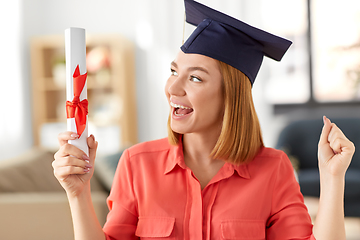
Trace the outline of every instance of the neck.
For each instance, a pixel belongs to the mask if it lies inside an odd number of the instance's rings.
[[[191,133],[183,135],[183,145],[185,162],[187,163],[192,162],[197,164],[206,165],[210,164],[215,161],[219,161],[210,157],[210,154],[215,146],[219,136],[219,134],[206,134]]]
[[[187,167],[191,169],[193,173],[200,183],[202,189],[204,189],[214,176],[215,176],[225,163],[224,161],[216,159],[211,158],[210,155],[218,139],[218,135],[212,137],[211,134],[204,134],[192,133],[190,134],[184,134],[183,138],[184,160]]]

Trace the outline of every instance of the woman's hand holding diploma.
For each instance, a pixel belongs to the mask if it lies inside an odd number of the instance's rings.
[[[92,202],[91,197],[90,180],[94,172],[94,165],[98,143],[92,135],[86,139],[89,150],[89,156],[86,155],[84,151],[73,145],[68,143],[69,140],[74,140],[78,138],[77,133],[69,131],[58,134],[58,137],[60,148],[54,155],[55,160],[53,162],[54,174],[66,192],[69,200],[74,228],[74,236],[76,240],[95,240],[106,239],[96,215]]]
[[[81,150],[75,146],[68,143],[68,140],[75,140],[78,136],[76,133],[67,131],[59,134],[58,139],[60,145],[60,149],[56,152],[54,156],[55,160],[53,162],[54,174],[58,180],[69,196],[74,197],[79,195],[83,190],[85,186],[90,185],[90,180],[93,175],[94,170],[93,166],[94,166],[95,159],[98,142],[96,142],[93,135],[87,138],[87,143],[89,147],[89,157]]]

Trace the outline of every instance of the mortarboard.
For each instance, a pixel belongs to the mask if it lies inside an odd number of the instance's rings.
[[[290,46],[292,42],[251,26],[241,21],[197,2],[192,0],[184,0],[186,15],[186,22],[198,27],[195,30],[181,47],[181,50],[185,53],[194,53],[204,55],[224,62],[243,72],[250,80],[252,85],[253,84],[262,62],[264,55],[275,60],[280,61],[282,57]]]

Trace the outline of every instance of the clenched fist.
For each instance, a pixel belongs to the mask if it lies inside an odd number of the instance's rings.
[[[337,127],[335,123],[331,123],[329,119],[324,116],[323,118],[324,122],[324,127],[323,127],[318,146],[318,153],[319,169],[321,174],[329,176],[340,177],[344,177],[347,170],[351,162],[352,157],[355,151],[355,146],[351,141],[347,139],[343,132]]]

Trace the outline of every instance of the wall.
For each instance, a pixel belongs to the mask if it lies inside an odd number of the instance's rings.
[[[12,157],[24,151],[32,146],[31,123],[30,118],[29,89],[29,85],[22,70],[24,69],[24,49],[22,35],[22,12],[21,10],[22,0],[14,0],[10,2],[4,1],[0,1],[0,25],[1,33],[0,44],[1,48],[0,69],[1,74],[0,81],[0,160]]]

